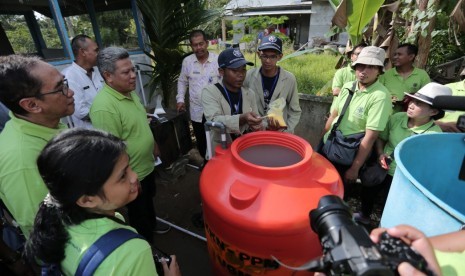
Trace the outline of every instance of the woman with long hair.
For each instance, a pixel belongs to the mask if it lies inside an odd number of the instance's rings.
[[[48,189],[49,193],[40,206],[35,220],[34,227],[26,246],[26,254],[29,258],[47,264],[58,264],[63,275],[74,275],[82,258],[92,244],[108,232],[116,229],[125,228],[135,232],[133,228],[125,223],[123,217],[115,210],[126,205],[137,197],[140,187],[136,173],[130,168],[125,143],[117,137],[102,131],[86,129],[72,129],[59,134],[46,145],[37,160],[38,169]],[[157,275],[150,244],[143,239],[135,238],[124,242],[105,258],[95,271],[95,275]],[[174,255],[170,267],[163,263],[165,275],[181,275]]]

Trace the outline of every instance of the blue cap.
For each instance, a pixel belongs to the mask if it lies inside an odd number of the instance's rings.
[[[282,53],[282,40],[276,36],[274,35],[270,35],[263,38],[258,48],[259,51],[266,50],[275,50],[279,52],[280,53]]]
[[[246,61],[243,55],[239,49],[235,48],[229,48],[221,52],[218,58],[218,64],[220,68],[238,68],[244,65],[248,65],[252,66],[254,65],[252,62]]]

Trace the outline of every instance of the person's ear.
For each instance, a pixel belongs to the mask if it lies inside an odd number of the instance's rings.
[[[111,83],[112,81],[112,74],[107,71],[104,71],[103,73],[103,77],[106,82]]]
[[[76,202],[77,205],[83,208],[90,208],[88,209],[96,208],[101,201],[101,199],[97,196],[93,196],[83,195],[77,199]]]
[[[32,97],[27,97],[29,98],[24,98],[19,101],[19,105],[28,113],[40,113],[42,110],[41,106],[38,103],[36,98]]]
[[[430,117],[432,117],[438,114],[439,114],[439,110],[434,108],[431,108],[430,111]]]
[[[224,69],[222,68],[218,68],[218,71],[221,77],[225,76],[224,75]]]

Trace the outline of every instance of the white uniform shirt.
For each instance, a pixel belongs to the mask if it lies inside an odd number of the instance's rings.
[[[189,89],[190,111],[191,120],[195,122],[202,122],[203,109],[201,99],[201,93],[203,88],[210,84],[214,84],[220,81],[220,76],[218,70],[217,54],[209,52],[208,60],[202,65],[194,54],[188,56],[183,60],[181,72],[178,81],[178,86],[176,99],[178,104],[180,102],[184,103],[186,90]]]
[[[64,69],[62,73],[68,81],[69,87],[74,91],[75,111],[71,117],[75,127],[79,127],[92,128],[88,114],[93,101],[98,91],[104,86],[104,81],[99,72],[97,67],[93,67],[92,78],[89,78],[85,70],[74,62],[70,66]]]

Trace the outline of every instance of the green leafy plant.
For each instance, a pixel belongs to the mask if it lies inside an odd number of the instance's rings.
[[[161,88],[163,95],[163,102],[165,106],[169,106],[169,99],[180,71],[183,59],[186,53],[180,45],[188,39],[189,32],[210,21],[217,18],[222,11],[218,9],[206,9],[206,0],[137,0],[137,4],[144,18],[145,27],[150,40],[150,46],[153,52],[144,52],[153,60],[154,65],[145,64],[153,69],[149,83],[150,91],[149,98],[152,98],[157,88]]]

